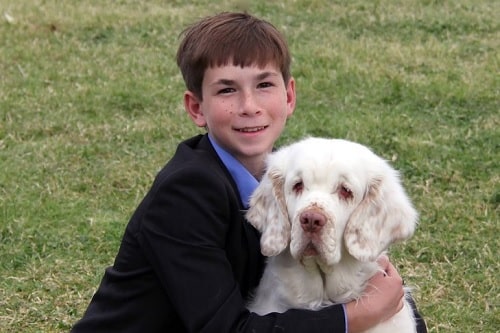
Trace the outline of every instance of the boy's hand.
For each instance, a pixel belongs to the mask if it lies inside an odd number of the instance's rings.
[[[382,270],[370,279],[363,296],[360,300],[351,302],[346,304],[346,314],[348,322],[348,333],[354,333],[361,332],[374,326],[379,323],[387,320],[393,316],[403,308],[404,292],[402,279],[396,269],[390,262],[387,256],[383,255],[377,260]]]

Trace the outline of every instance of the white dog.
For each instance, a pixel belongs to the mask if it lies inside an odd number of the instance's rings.
[[[397,172],[388,163],[360,144],[336,139],[308,138],[269,155],[266,173],[251,198],[247,218],[250,223],[261,232],[261,250],[264,255],[270,257],[261,281],[248,307],[251,311],[262,315],[271,312],[283,312],[291,308],[301,308],[315,310],[336,303],[343,303],[360,298],[369,280],[380,268],[375,261],[393,242],[409,238],[414,232],[417,222],[417,215],[402,186]],[[368,331],[372,333],[396,333],[416,332],[415,321],[410,305],[405,301],[405,307],[391,319]]]

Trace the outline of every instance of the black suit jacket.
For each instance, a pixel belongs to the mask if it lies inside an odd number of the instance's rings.
[[[73,328],[72,332],[197,332],[221,333],[226,332],[345,332],[344,313],[341,304],[318,311],[290,310],[282,314],[270,314],[262,317],[249,313],[245,307],[246,300],[259,281],[264,267],[264,258],[260,255],[259,236],[256,230],[244,220],[243,206],[233,179],[212,147],[206,135],[199,135],[180,144],[174,156],[158,174],[151,188],[133,215],[127,227],[118,253],[113,266],[106,269],[103,279],[84,316]]]

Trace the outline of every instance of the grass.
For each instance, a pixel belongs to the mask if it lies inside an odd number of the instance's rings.
[[[184,86],[174,60],[179,32],[194,19],[223,10],[247,10],[271,21],[288,37],[293,54],[293,72],[298,84],[298,107],[279,144],[283,144],[307,135],[349,138],[370,146],[403,173],[405,185],[421,215],[419,229],[411,241],[393,248],[392,257],[407,282],[416,288],[415,296],[431,332],[500,332],[499,293],[499,214],[500,69],[500,4],[495,0],[289,1],[285,4],[269,1],[103,1],[3,0],[0,9],[0,264],[0,332],[63,332],[81,317],[106,267],[113,263],[127,220],[151,183],[156,171],[166,162],[180,140],[198,132],[185,115],[180,101]]]

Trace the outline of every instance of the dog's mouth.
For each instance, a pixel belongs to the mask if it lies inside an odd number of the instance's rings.
[[[303,253],[302,254],[303,257],[314,257],[319,255],[319,252],[315,245],[311,242],[309,242],[304,249]]]
[[[293,257],[301,262],[309,260],[313,260],[323,268],[332,264],[328,257],[328,253],[325,252],[325,248],[323,247],[321,242],[317,242],[313,240],[309,240],[301,249],[297,251],[295,255],[292,253]]]
[[[324,281],[325,279],[324,274],[331,271],[331,267],[327,263],[325,257],[321,251],[321,248],[319,248],[311,241],[305,246],[298,259],[304,267],[310,267],[305,269],[310,269],[311,266],[318,270]]]

